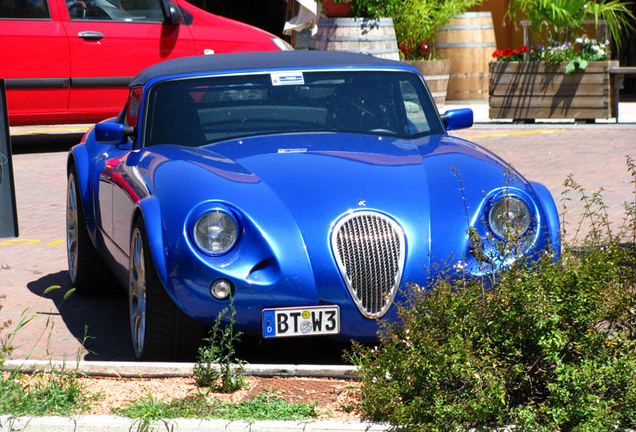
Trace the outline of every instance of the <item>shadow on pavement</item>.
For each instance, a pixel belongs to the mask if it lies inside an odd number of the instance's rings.
[[[81,140],[83,133],[66,133],[62,134],[37,134],[11,135],[12,155],[21,154],[44,153],[67,151]]]
[[[83,296],[72,293],[66,300],[64,297],[70,288],[69,278],[67,270],[47,275],[35,281],[28,283],[27,287],[32,293],[51,300],[57,308],[64,323],[73,336],[79,341],[84,340],[84,347],[88,353],[84,356],[86,360],[111,360],[126,361],[133,360],[134,356],[130,348],[127,309],[127,298],[122,290],[116,290],[112,293],[95,296]],[[44,293],[50,286],[59,285],[60,288]]]
[[[65,299],[64,297],[70,288],[68,271],[61,271],[57,273],[49,274],[27,284],[27,288],[34,294],[52,301],[59,312],[64,323],[73,336],[79,341],[84,341],[83,345],[86,351],[85,360],[115,361],[130,361],[135,360],[130,341],[128,322],[128,301],[124,290],[116,289],[112,292],[93,296],[84,296],[73,293]],[[343,353],[350,345],[325,338],[291,338],[279,340],[264,340],[258,337],[248,337],[244,336],[236,348],[238,357],[248,363],[271,364],[349,364],[343,358]],[[48,288],[56,285],[61,287],[45,293]]]

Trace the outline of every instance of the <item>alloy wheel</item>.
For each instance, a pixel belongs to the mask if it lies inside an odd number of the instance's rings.
[[[79,236],[78,213],[78,207],[75,183],[75,179],[72,173],[69,177],[67,189],[67,207],[66,216],[67,238],[67,256],[69,273],[71,281],[75,282],[78,270],[78,244]]]
[[[146,281],[144,251],[144,244],[142,235],[139,228],[135,228],[132,235],[130,261],[129,266],[129,315],[131,332],[133,347],[137,358],[141,358],[143,354],[146,324],[146,309],[147,305],[146,290]]]

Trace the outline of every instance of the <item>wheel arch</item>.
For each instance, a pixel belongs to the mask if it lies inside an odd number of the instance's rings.
[[[148,238],[149,250],[157,274],[164,288],[167,287],[168,276],[165,255],[163,249],[164,244],[160,202],[156,197],[151,196],[147,198],[140,200],[133,216],[130,235],[132,236],[132,228],[139,219],[143,224]]]
[[[89,156],[86,148],[82,144],[72,148],[67,159],[67,180],[73,167],[75,167],[76,177],[75,181],[79,188],[80,195],[79,203],[82,207],[85,223],[93,246],[97,247],[97,230],[95,222],[95,213],[92,197],[92,192],[89,185],[90,170],[89,161]]]
[[[75,180],[79,186],[81,197],[81,201],[83,208],[85,218],[90,221],[94,221],[94,208],[90,205],[89,174],[89,157],[87,151],[84,146],[75,146],[69,153],[67,160],[67,177],[71,172],[73,165],[77,174],[77,178]]]

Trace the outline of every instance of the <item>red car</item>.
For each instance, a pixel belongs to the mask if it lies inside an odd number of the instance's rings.
[[[117,114],[127,97],[127,87],[132,78],[141,70],[154,63],[171,58],[215,53],[282,50],[290,47],[284,41],[257,28],[208,13],[182,0],[0,0],[0,77],[6,80],[9,121],[11,125],[96,122]]]

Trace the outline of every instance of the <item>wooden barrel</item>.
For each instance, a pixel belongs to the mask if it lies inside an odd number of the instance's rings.
[[[317,33],[314,37],[315,41],[315,49],[320,50],[347,51],[359,52],[387,59],[400,60],[392,18],[331,18],[321,17],[318,21],[318,28]]]
[[[437,32],[434,47],[435,54],[450,60],[450,75],[448,87],[447,99],[488,99],[488,65],[492,58],[492,54],[496,49],[495,35],[491,12],[467,12],[458,16],[446,26]]]
[[[450,60],[419,60],[408,62],[422,74],[440,112],[443,112],[446,98],[449,78],[450,64]]]

